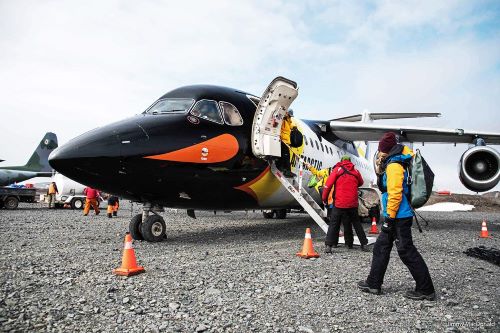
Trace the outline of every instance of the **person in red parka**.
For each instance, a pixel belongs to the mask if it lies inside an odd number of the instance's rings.
[[[84,209],[84,216],[87,216],[90,210],[91,205],[95,212],[95,215],[99,215],[100,212],[98,198],[99,200],[100,195],[99,191],[90,187],[86,187],[83,192],[86,196],[86,201]]]
[[[332,253],[332,246],[337,248],[339,239],[340,223],[343,222],[344,228],[345,245],[349,248],[353,248],[353,235],[352,226],[354,226],[363,251],[368,251],[365,247],[368,241],[361,225],[358,213],[358,187],[362,185],[364,181],[359,171],[356,170],[348,155],[341,157],[341,162],[337,163],[333,168],[326,182],[322,195],[323,202],[327,201],[330,191],[334,190],[334,207],[331,216],[330,224],[325,242],[325,253]]]

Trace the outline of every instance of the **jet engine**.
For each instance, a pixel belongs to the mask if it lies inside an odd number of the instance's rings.
[[[467,150],[462,156],[459,163],[459,177],[463,185],[471,191],[479,192],[488,191],[498,184],[500,177],[500,154],[494,149],[481,143]]]

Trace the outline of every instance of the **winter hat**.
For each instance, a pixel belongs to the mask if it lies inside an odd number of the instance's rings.
[[[396,135],[394,132],[388,132],[383,135],[384,136],[380,139],[378,149],[380,152],[387,153],[397,144],[397,140]]]
[[[351,156],[345,155],[343,157],[342,155],[341,161],[345,161],[346,160],[350,161],[351,160],[350,157]]]

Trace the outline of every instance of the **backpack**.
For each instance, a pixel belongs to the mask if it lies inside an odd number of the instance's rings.
[[[378,176],[377,183],[378,187],[381,192],[387,192],[387,188],[383,184],[383,177],[388,164],[393,163],[397,163],[403,166],[403,167],[407,173],[407,184],[409,191],[407,198],[413,209],[421,208],[428,200],[432,193],[434,174],[418,149],[417,149],[410,163],[406,163],[397,161],[390,161],[383,166],[383,172]]]
[[[423,206],[428,200],[432,193],[433,184],[434,178],[434,174],[425,160],[418,149],[417,149],[415,154],[412,160],[411,173],[411,204],[413,208],[419,208]]]
[[[314,175],[312,175],[309,180],[308,184],[306,185],[310,188],[312,188],[316,186],[318,182],[318,180],[316,176]]]
[[[290,135],[290,143],[291,147],[297,148],[302,146],[303,142],[303,136],[301,132],[299,131],[297,127],[293,127],[291,130]]]

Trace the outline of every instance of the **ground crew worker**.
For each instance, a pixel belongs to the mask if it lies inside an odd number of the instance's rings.
[[[325,242],[325,253],[332,253],[332,247],[337,247],[341,221],[344,226],[345,245],[349,248],[353,248],[353,243],[354,239],[353,235],[352,226],[354,226],[359,239],[362,251],[368,251],[366,248],[368,241],[361,225],[358,213],[358,187],[362,185],[364,181],[359,171],[355,169],[354,164],[350,161],[350,157],[346,155],[341,158],[341,162],[337,163],[333,168],[325,184],[322,196],[323,203],[326,204],[329,192],[333,187],[334,191],[334,207],[332,212],[330,225]]]
[[[313,166],[306,162],[304,164],[315,177],[316,175],[317,182],[314,186],[321,198],[324,187],[326,181],[331,172],[332,168],[327,168],[318,170]],[[332,198],[333,191],[330,192],[327,199],[326,205],[327,211],[328,223],[330,222],[329,219],[331,212],[333,208],[333,196]]]
[[[83,192],[86,196],[86,201],[84,209],[84,216],[87,216],[90,210],[91,205],[95,212],[95,215],[99,215],[100,212],[99,207],[98,199],[100,195],[99,191],[90,187],[86,187]]]
[[[108,197],[108,201],[107,212],[108,218],[112,218],[112,216],[117,216],[117,212],[119,207],[119,199],[117,196],[111,195]]]
[[[51,182],[51,183],[48,188],[48,208],[50,209],[55,208],[55,204],[56,194],[58,194],[58,190],[57,186],[55,182]]]
[[[292,128],[296,127],[295,123],[293,120],[293,114],[292,110],[286,110],[282,123],[280,135],[281,143],[281,157],[278,161],[277,166],[282,172],[285,177],[294,177],[295,175],[291,172],[290,155],[290,151],[289,147],[291,143],[290,136]]]
[[[382,191],[382,203],[385,222],[374,246],[371,269],[367,279],[358,282],[358,287],[363,291],[375,294],[381,294],[381,288],[386,270],[388,265],[394,241],[400,258],[409,270],[416,283],[415,289],[406,292],[405,297],[416,300],[435,300],[436,294],[428,268],[424,260],[414,245],[412,239],[411,228],[413,220],[413,212],[408,199],[409,189],[407,183],[408,173],[402,164],[409,163],[413,156],[413,152],[409,147],[397,143],[396,134],[389,132],[382,137],[379,144],[376,169],[377,173],[381,175],[379,184]]]

